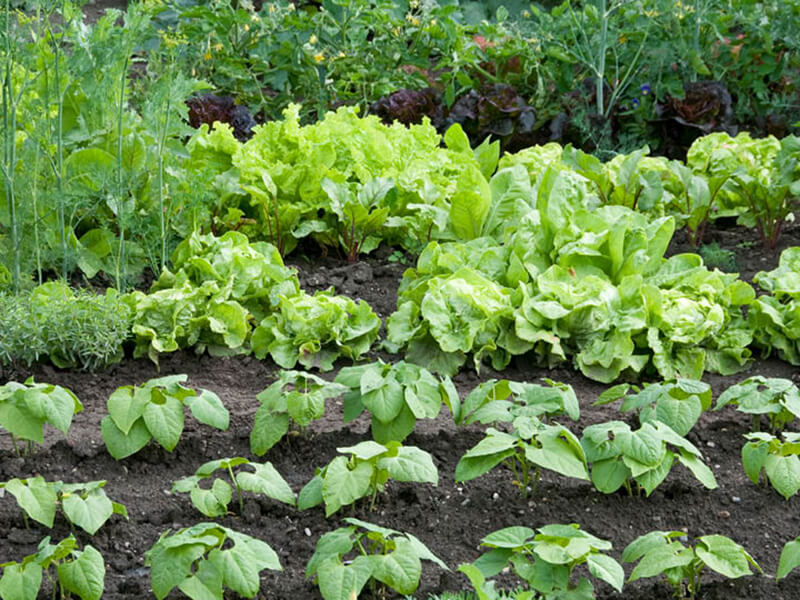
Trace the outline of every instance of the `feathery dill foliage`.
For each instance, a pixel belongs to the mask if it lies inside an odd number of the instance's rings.
[[[6,365],[17,363],[31,364],[42,359],[48,359],[58,367],[80,367],[86,369],[95,369],[119,361],[123,356],[122,345],[131,334],[132,315],[129,307],[123,303],[116,290],[109,290],[103,295],[72,289],[60,282],[49,282],[19,295],[0,294],[0,362]]]

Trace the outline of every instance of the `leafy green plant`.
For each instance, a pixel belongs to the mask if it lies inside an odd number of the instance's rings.
[[[580,415],[580,407],[573,388],[569,385],[544,378],[545,385],[503,380],[489,380],[478,385],[468,394],[462,403],[451,401],[456,424],[467,425],[478,422],[485,424],[503,422],[512,422],[517,416],[527,416],[540,418],[546,422],[559,416],[568,416],[576,422]]]
[[[82,600],[100,600],[104,592],[105,564],[102,555],[91,545],[84,546],[83,550],[78,550],[78,544],[74,536],[70,535],[55,545],[50,543],[50,536],[46,537],[39,543],[37,552],[24,558],[21,562],[11,562],[2,564],[3,572],[0,582],[0,599],[5,600],[33,600],[38,597],[42,582],[42,576],[44,572],[52,583],[54,598],[56,593],[56,587],[60,588],[61,599],[73,594]],[[50,568],[55,568],[55,578],[50,575]]]
[[[458,394],[449,378],[439,380],[424,368],[404,361],[388,364],[379,359],[377,362],[360,366],[346,367],[340,370],[335,381],[347,390],[344,399],[344,421],[349,422],[355,419],[366,409],[371,413],[371,431],[374,440],[383,444],[393,441],[402,442],[414,430],[416,419],[433,419],[438,417],[443,401],[450,405],[458,402]]]
[[[697,422],[702,413],[710,408],[712,397],[711,385],[701,381],[685,379],[679,379],[674,381],[666,381],[661,383],[645,384],[643,388],[626,384],[615,386],[603,392],[594,405],[603,405],[623,398],[620,410],[625,412],[634,410],[638,411],[640,423],[658,421],[668,426],[681,437],[687,435]],[[627,393],[632,389],[634,394]]]
[[[30,518],[49,528],[53,527],[56,513],[59,508],[70,525],[79,527],[91,535],[95,534],[104,523],[115,513],[128,519],[128,514],[125,506],[109,499],[103,489],[107,481],[102,480],[84,483],[66,484],[60,481],[47,482],[40,475],[32,478],[24,479],[15,478],[0,484],[0,491],[6,491],[14,497],[24,514],[26,522]]]
[[[364,301],[354,301],[348,297],[333,295],[333,288],[316,293],[312,296],[304,293],[294,296],[281,296],[279,309],[262,320],[253,332],[252,349],[256,357],[262,359],[268,354],[282,368],[293,369],[298,362],[306,368],[316,367],[322,371],[332,370],[335,360],[341,356],[356,360],[368,351],[377,338],[381,325],[381,320]]]
[[[738,272],[738,270],[735,253],[731,250],[721,247],[716,241],[709,244],[703,244],[698,251],[707,267],[712,269],[717,268],[728,273]]]
[[[700,591],[703,572],[706,567],[728,578],[737,578],[752,574],[751,566],[762,573],[760,567],[744,548],[729,538],[721,535],[707,535],[696,538],[693,544],[685,545],[679,540],[686,540],[686,533],[681,531],[653,531],[637,538],[626,547],[622,555],[622,562],[638,562],[628,578],[629,582],[644,578],[662,575],[672,589],[674,598],[696,598]]]
[[[459,570],[467,576],[475,588],[478,600],[492,600],[499,597],[494,589],[494,582],[486,582],[486,577],[491,577],[508,567],[527,584],[529,591],[519,592],[512,596],[519,600],[574,598],[594,598],[594,589],[590,580],[584,576],[574,583],[573,572],[578,565],[586,565],[591,575],[606,582],[619,592],[623,588],[624,571],[618,562],[604,552],[612,549],[612,544],[580,529],[578,524],[563,525],[553,524],[534,530],[527,527],[515,526],[496,531],[483,538],[481,545],[492,549],[472,563],[459,565]]]
[[[716,489],[717,482],[710,468],[702,462],[702,454],[693,444],[659,421],[653,420],[642,424],[639,430],[633,431],[626,423],[615,421],[588,426],[584,431],[581,443],[586,456],[586,461],[591,464],[591,481],[598,491],[609,494],[624,487],[630,496],[634,493],[633,482],[638,492],[644,491],[647,496],[664,481],[676,460],[690,470],[694,477],[708,489]]]
[[[373,441],[364,441],[354,446],[337,448],[338,452],[350,456],[337,456],[327,465],[321,469],[317,469],[315,476],[300,492],[298,498],[298,508],[304,510],[324,503],[326,517],[364,497],[371,496],[371,506],[374,506],[378,493],[382,491],[389,479],[404,482],[412,482],[438,484],[438,471],[430,454],[414,446],[403,446],[398,442],[389,442],[384,445]]]
[[[0,340],[0,361],[4,364],[24,363],[29,366],[38,360],[47,359],[59,368],[79,367],[87,369],[101,368],[119,361],[124,356],[123,343],[131,337],[132,313],[115,289],[108,289],[104,295],[72,289],[62,282],[49,282],[17,295],[0,294],[0,331],[4,332]]]
[[[184,407],[188,407],[199,422],[223,430],[227,429],[229,422],[229,413],[217,395],[209,390],[196,391],[180,384],[189,378],[184,374],[152,379],[139,386],[123,386],[114,391],[107,401],[108,415],[101,420],[101,430],[104,441],[111,456],[118,460],[137,453],[153,438],[165,449],[171,452],[179,441],[184,425]]]
[[[789,573],[800,565],[800,537],[786,543],[782,549],[779,560],[776,576],[776,581],[785,578]]]
[[[329,382],[305,371],[281,370],[277,381],[257,395],[260,405],[255,414],[253,427],[250,437],[250,449],[257,456],[262,456],[285,436],[293,424],[299,428],[301,433],[309,426],[312,421],[323,417],[325,410],[325,403],[327,399],[339,396],[346,392],[348,388],[338,383]]]
[[[778,437],[762,432],[756,432],[744,435],[748,441],[742,448],[742,462],[745,472],[753,483],[758,484],[763,470],[765,477],[765,483],[769,483],[773,488],[787,500],[800,490],[800,433],[782,432],[785,442]]]
[[[176,587],[193,600],[217,599],[222,600],[224,586],[244,598],[255,598],[261,587],[259,573],[264,569],[282,571],[278,556],[268,544],[258,539],[214,523],[202,523],[181,529],[173,534],[164,531],[159,539],[145,554],[145,565],[150,567],[151,588],[157,599],[162,600]]]
[[[486,431],[486,437],[464,454],[456,466],[455,477],[456,481],[467,481],[483,475],[501,463],[506,463],[514,473],[514,484],[518,486],[523,497],[527,497],[530,487],[535,490],[542,468],[554,471],[565,476],[588,480],[589,476],[584,452],[578,439],[569,429],[560,425],[552,425],[543,423],[533,416],[519,416],[514,419],[511,434],[490,427]]]
[[[61,386],[43,383],[35,383],[32,376],[22,384],[12,381],[0,387],[0,426],[9,432],[17,455],[21,455],[17,440],[25,440],[27,444],[27,451],[31,451],[34,442],[41,444],[43,440],[43,426],[48,423],[66,435],[71,425],[74,414],[83,410],[83,406],[73,392]]]
[[[739,412],[752,415],[752,423],[751,428],[753,432],[761,431],[761,417],[766,414],[772,434],[782,430],[796,418],[800,417],[800,392],[795,384],[791,380],[782,378],[768,378],[761,376],[753,376],[727,388],[718,398],[714,411],[733,404]]]
[[[233,489],[230,484],[222,479],[215,478],[210,488],[200,486],[201,482],[213,476],[217,470],[225,469],[236,491],[241,512],[243,512],[243,491],[252,492],[272,498],[291,506],[295,506],[295,496],[288,484],[270,462],[255,463],[241,457],[211,460],[198,467],[194,475],[173,482],[171,492],[189,493],[193,504],[204,515],[211,518],[225,515],[228,511],[228,506],[232,498]],[[254,471],[240,469],[234,474],[234,467],[246,466]]]
[[[374,593],[379,593],[380,588],[391,589],[398,593],[412,594],[419,585],[422,569],[421,560],[431,561],[448,572],[449,568],[412,534],[378,526],[355,518],[345,518],[348,525],[326,533],[318,540],[315,551],[306,568],[306,577],[314,578],[324,600],[348,600],[358,597],[367,584]]]
[[[748,312],[749,323],[754,332],[755,342],[762,350],[763,355],[767,356],[774,352],[782,359],[795,365],[800,364],[800,292],[800,247],[791,247],[784,250],[781,254],[778,267],[770,272],[758,272],[754,277],[754,282],[763,290],[770,293],[758,296]]]

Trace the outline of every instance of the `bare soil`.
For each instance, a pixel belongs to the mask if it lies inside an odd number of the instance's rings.
[[[456,461],[482,437],[479,428],[456,429],[445,410],[435,421],[422,421],[407,443],[432,453],[440,473],[439,486],[390,483],[373,511],[364,503],[326,520],[322,508],[301,512],[271,500],[248,495],[242,512],[235,501],[221,523],[264,540],[277,551],[285,572],[263,572],[260,598],[281,599],[321,598],[313,584],[304,578],[304,570],[320,535],[341,525],[341,517],[352,516],[415,534],[452,568],[479,557],[480,538],[508,525],[540,526],[551,523],[577,523],[594,534],[612,541],[616,558],[632,539],[651,530],[684,529],[689,536],[724,533],[744,545],[767,574],[728,581],[709,574],[700,599],[794,600],[800,597],[800,571],[777,584],[774,575],[782,545],[800,534],[800,498],[785,501],[773,490],[751,484],[741,468],[740,451],[750,420],[730,409],[705,414],[688,438],[702,450],[719,483],[718,490],[708,491],[678,466],[650,498],[599,494],[587,483],[546,473],[535,495],[522,499],[508,470],[498,469],[468,484],[454,484]],[[160,374],[148,360],[127,360],[103,372],[62,371],[42,364],[28,370],[4,373],[0,382],[35,375],[36,379],[70,387],[85,404],[66,438],[54,430],[47,431],[45,446],[30,457],[16,458],[6,437],[0,438],[0,480],[41,475],[50,480],[74,482],[106,479],[109,497],[128,506],[130,521],[114,516],[94,537],[75,532],[81,543],[91,543],[104,555],[107,564],[105,600],[131,600],[150,596],[148,570],[144,566],[144,554],[162,533],[209,520],[194,509],[187,495],[169,495],[172,481],[193,473],[204,461],[239,455],[255,459],[249,452],[249,433],[257,403],[255,395],[275,380],[278,369],[272,362],[246,357],[221,359],[184,352],[162,357]],[[221,433],[188,419],[181,442],[172,454],[154,446],[118,463],[106,453],[99,428],[108,396],[117,387],[172,373],[187,373],[192,386],[214,390],[232,413],[230,430]],[[291,258],[308,292],[334,285],[337,291],[367,300],[383,318],[395,308],[397,287],[405,265],[389,261],[390,250],[380,250],[375,257],[352,265],[333,257]],[[343,425],[341,401],[330,401],[325,418],[314,424],[309,437],[286,438],[266,455],[296,492],[336,454],[336,449],[369,438],[366,419]],[[573,385],[582,405],[581,421],[567,424],[578,434],[587,425],[620,417],[616,408],[590,406],[605,387],[566,367],[544,371],[520,356],[504,373],[464,371],[454,379],[462,396],[481,381],[494,377],[533,381],[545,376]],[[32,523],[28,530],[13,497],[0,498],[0,564],[33,553],[39,540],[48,534],[56,541],[70,532],[61,518],[52,532]],[[714,230],[709,234],[737,252],[737,259],[749,277],[758,270],[774,268],[778,257],[741,245],[742,234]],[[706,376],[716,395],[729,385],[753,374],[798,378],[798,369],[779,361],[757,361],[748,371],[733,377]],[[465,577],[425,564],[418,598],[446,590],[469,589]],[[650,580],[630,584],[620,596],[603,583],[597,586],[599,598],[665,599],[671,596],[664,582]]]

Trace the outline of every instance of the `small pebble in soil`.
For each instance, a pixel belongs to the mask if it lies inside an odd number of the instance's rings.
[[[711,448],[715,448],[716,446],[716,445],[713,441],[710,441],[706,442],[707,447]]]
[[[730,517],[730,515],[729,511],[725,510],[718,512],[718,516],[722,518],[726,519]]]
[[[312,536],[311,535],[311,531],[310,528],[306,528],[308,527],[304,528],[304,534],[308,537]]]
[[[461,506],[466,506],[470,503],[470,499],[468,498],[465,499],[465,500],[461,502]]]
[[[739,503],[741,502],[741,498],[737,496],[733,496],[731,499],[733,503]]]
[[[492,499],[495,501],[497,501],[500,497],[499,493],[495,492],[494,492],[492,496]]]

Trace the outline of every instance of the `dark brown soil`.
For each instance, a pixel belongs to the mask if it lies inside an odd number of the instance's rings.
[[[782,545],[800,534],[800,499],[785,501],[772,490],[750,484],[740,464],[740,449],[750,421],[732,410],[706,414],[688,438],[702,449],[719,482],[718,490],[707,491],[678,466],[650,498],[599,494],[588,484],[546,473],[535,496],[522,500],[508,471],[499,469],[466,485],[453,483],[454,468],[461,455],[482,437],[478,428],[458,429],[444,410],[436,421],[422,421],[407,443],[432,452],[440,473],[440,486],[390,483],[373,512],[363,503],[326,521],[322,508],[301,512],[270,500],[248,496],[241,514],[235,501],[221,523],[267,541],[279,553],[284,573],[263,572],[261,598],[287,599],[320,598],[316,588],[304,578],[304,568],[320,535],[342,524],[339,518],[350,515],[415,534],[455,570],[459,563],[477,559],[481,537],[504,526],[576,522],[589,531],[613,542],[616,557],[633,538],[655,529],[683,529],[691,536],[721,533],[743,544],[762,566],[766,574],[727,582],[710,575],[700,597],[710,599],[792,600],[800,597],[800,572],[777,584],[773,579]],[[93,544],[106,557],[106,600],[145,598],[151,593],[143,556],[162,533],[208,520],[195,510],[187,496],[168,494],[173,481],[190,474],[206,460],[242,455],[250,458],[248,437],[257,403],[254,396],[276,378],[276,365],[246,357],[215,359],[183,352],[162,357],[160,374],[187,373],[192,386],[211,389],[220,395],[231,413],[231,428],[225,433],[201,426],[189,418],[180,443],[172,454],[153,446],[119,463],[106,454],[99,426],[109,394],[120,385],[137,384],[159,374],[151,362],[127,360],[102,373],[63,371],[40,365],[26,372],[5,373],[5,379],[23,380],[26,376],[72,388],[84,404],[66,439],[53,429],[47,432],[45,446],[30,457],[16,458],[6,437],[0,438],[0,480],[42,474],[46,479],[73,482],[106,479],[108,496],[128,507],[130,522],[115,516],[92,538],[79,531],[80,542]],[[390,250],[380,250],[375,257],[353,265],[332,257],[291,258],[308,292],[334,285],[337,291],[367,300],[383,318],[394,309],[398,282],[406,265],[389,261]],[[297,492],[314,475],[314,469],[336,456],[336,448],[368,438],[368,423],[363,418],[343,426],[341,401],[330,401],[325,419],[313,425],[310,437],[285,439],[266,455]],[[534,367],[521,356],[503,373],[464,371],[454,379],[462,396],[483,380],[494,376],[533,382],[545,376],[573,385],[583,410],[580,424],[569,424],[577,434],[587,425],[620,417],[614,406],[590,406],[605,387],[566,367],[548,371]],[[70,533],[62,519],[51,532],[33,523],[28,531],[14,500],[7,495],[0,503],[0,530],[6,532],[0,548],[0,564],[32,553],[45,534],[59,540]],[[737,259],[750,277],[757,270],[773,268],[778,258],[757,250],[739,251],[743,233],[737,231],[729,245],[726,231],[715,229],[709,234],[737,251]],[[426,565],[418,598],[426,598],[428,593],[469,588],[465,577]],[[754,373],[795,378],[798,370],[780,361],[762,361],[736,377],[707,376],[716,394],[730,384]],[[670,591],[661,581],[642,581],[627,586],[621,596],[603,584],[597,585],[600,598],[667,599]]]

